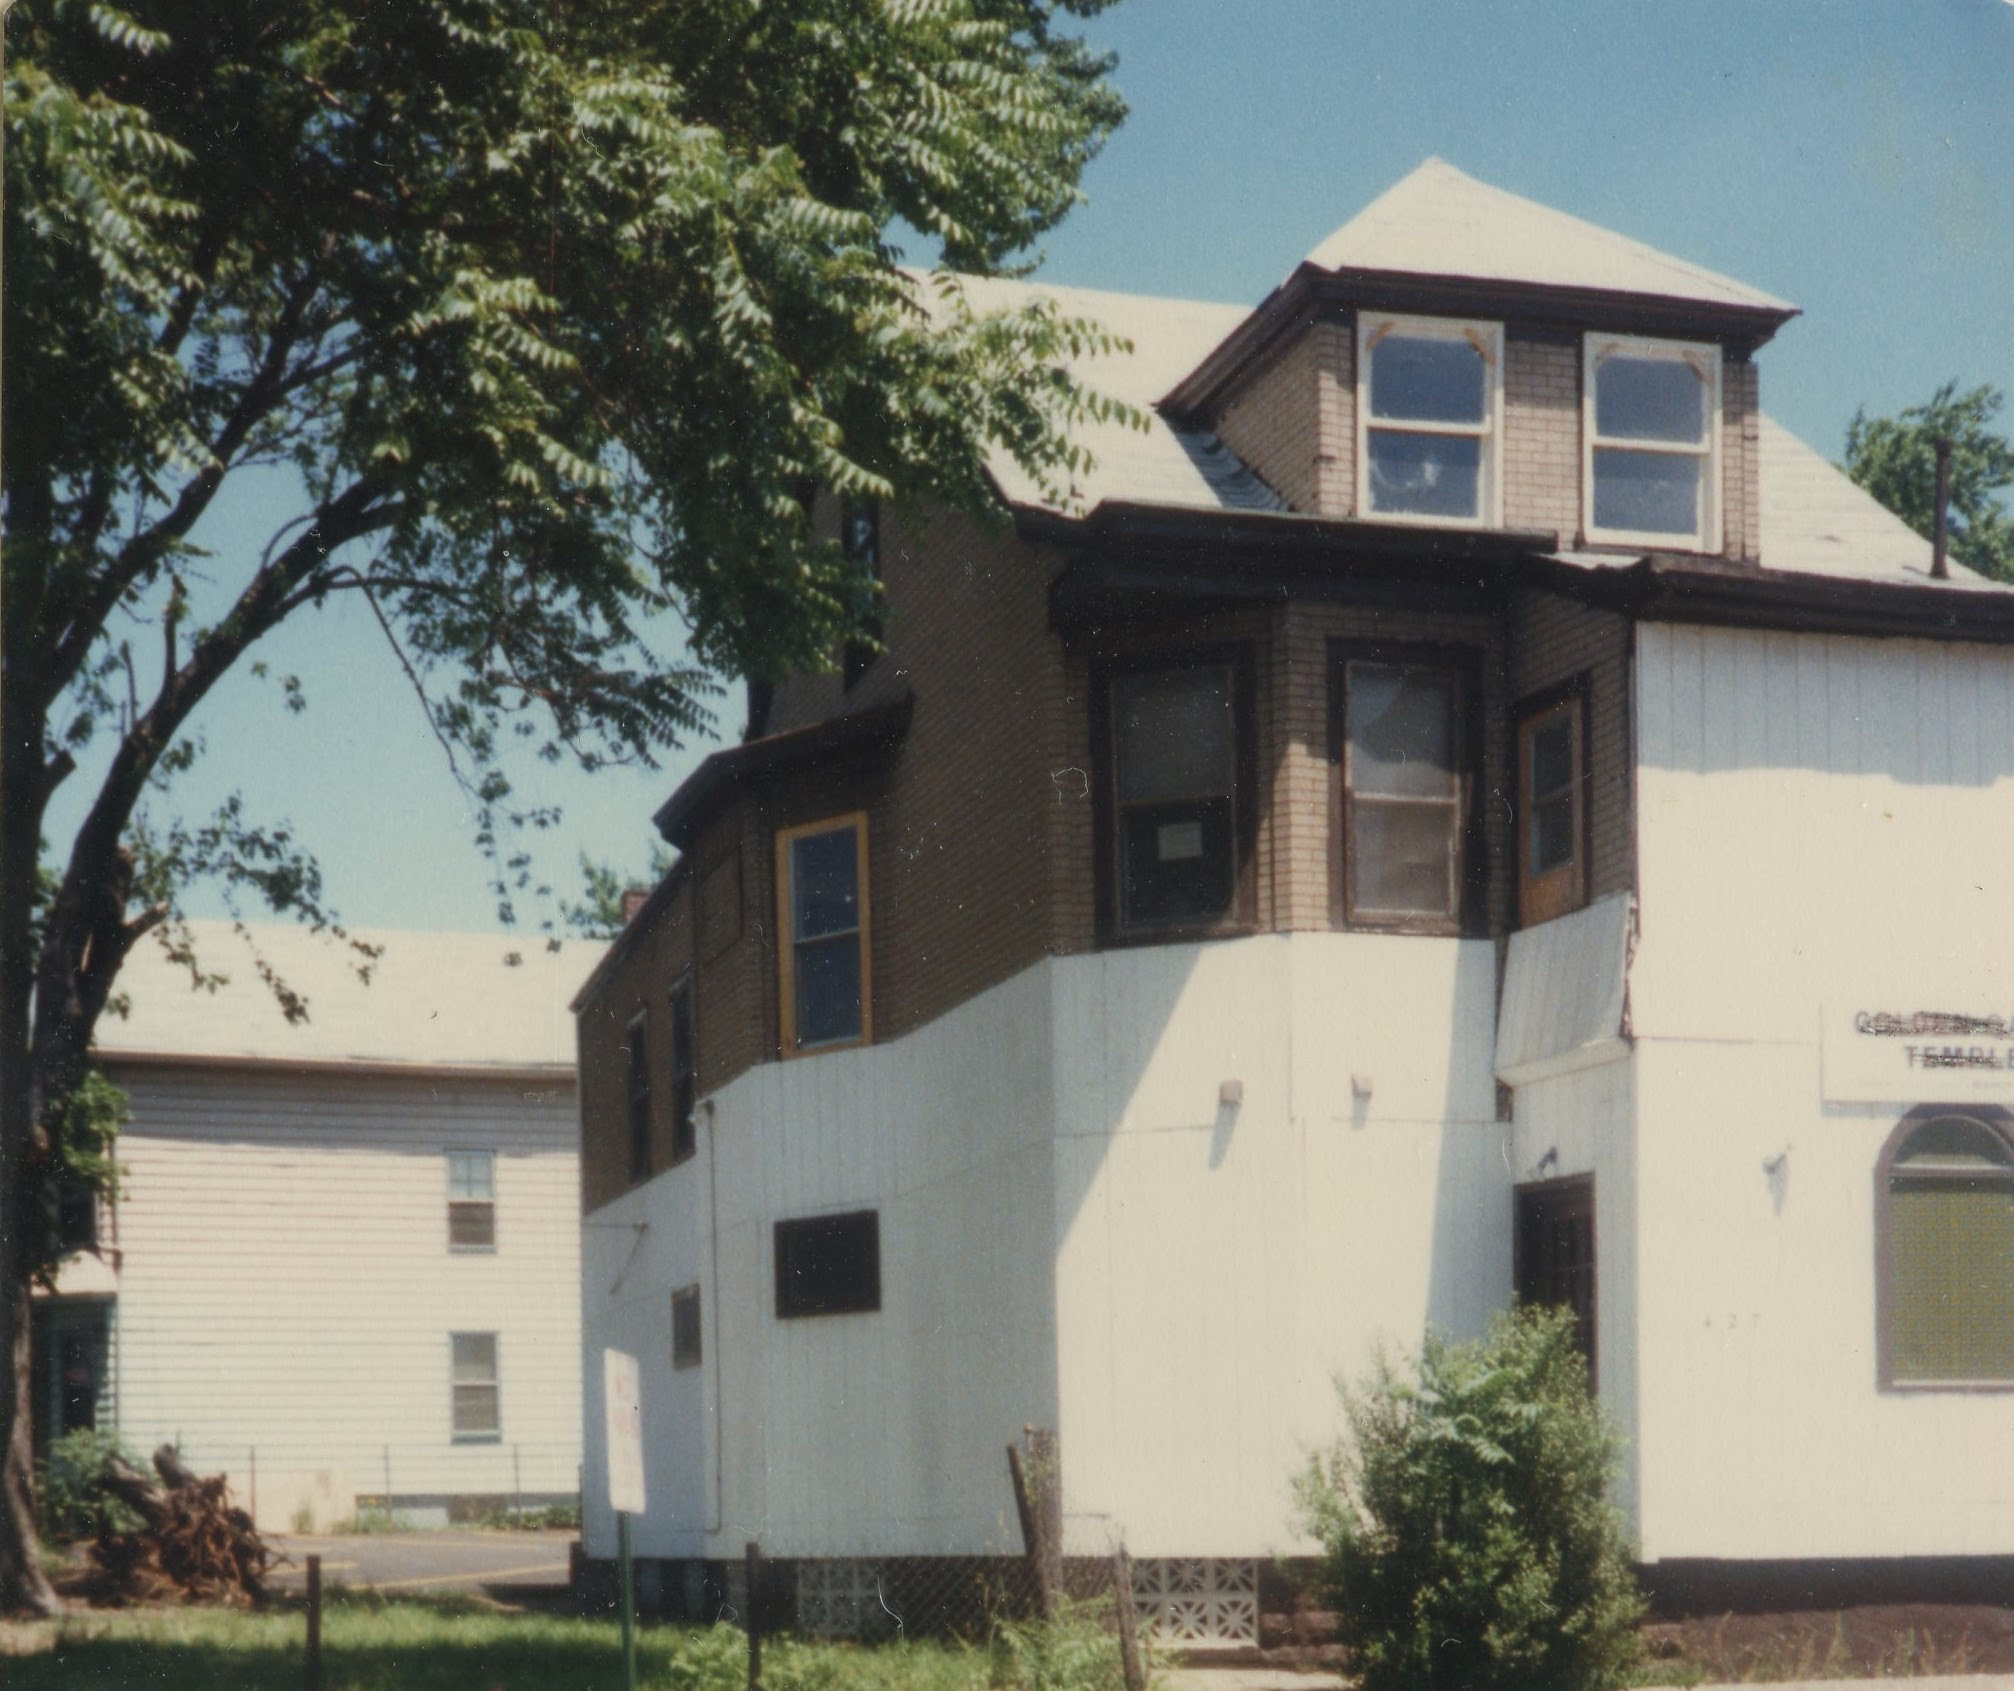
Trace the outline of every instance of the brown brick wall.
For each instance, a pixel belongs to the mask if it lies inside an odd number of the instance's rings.
[[[1238,389],[1213,421],[1222,441],[1297,511],[1329,515],[1348,515],[1354,505],[1354,415],[1353,328],[1348,320],[1322,320],[1309,325]]]
[[[1633,781],[1631,768],[1630,679],[1631,628],[1628,619],[1552,594],[1528,591],[1517,596],[1510,620],[1510,697],[1513,705],[1585,674],[1589,683],[1590,862],[1589,897],[1596,898],[1634,886]]]
[[[1759,372],[1752,358],[1738,362],[1730,359],[1723,365],[1723,551],[1730,558],[1753,559],[1759,556],[1760,523],[1759,426]]]
[[[1581,338],[1566,334],[1544,334],[1510,327],[1506,329],[1503,434],[1504,519],[1506,528],[1557,532],[1563,545],[1573,545],[1581,530],[1582,411],[1581,406]]]

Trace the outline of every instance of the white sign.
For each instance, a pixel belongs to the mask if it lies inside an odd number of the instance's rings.
[[[612,1508],[619,1513],[640,1515],[645,1512],[646,1502],[640,1398],[640,1371],[636,1357],[611,1349],[604,1350],[604,1396],[609,1499]]]
[[[1995,1012],[1849,1002],[1825,1007],[1822,1039],[1822,1089],[1826,1102],[1885,1102],[1915,1104],[1947,1102],[2014,1102],[2014,1011]]]

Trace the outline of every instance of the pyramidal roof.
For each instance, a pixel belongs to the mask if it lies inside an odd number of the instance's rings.
[[[1439,158],[1429,158],[1309,253],[1307,263],[1327,271],[1362,270],[1605,291],[1788,313],[1796,309],[1783,300],[1605,229],[1476,180]]]

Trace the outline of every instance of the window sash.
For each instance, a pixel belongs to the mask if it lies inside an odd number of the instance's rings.
[[[1238,665],[1217,657],[1123,669],[1111,674],[1105,685],[1107,784],[1110,820],[1111,925],[1118,934],[1130,936],[1198,930],[1235,917],[1237,902],[1241,712]],[[1213,778],[1128,789],[1129,740],[1145,749],[1127,712],[1145,707],[1159,684],[1165,697],[1176,698],[1182,681],[1210,684],[1222,708],[1221,739],[1209,761],[1219,765]],[[1183,843],[1194,829],[1198,851],[1167,856],[1169,842]]]
[[[1501,473],[1503,334],[1500,322],[1359,313],[1357,343],[1357,444],[1356,507],[1360,517],[1434,526],[1485,527],[1502,525],[1502,478]],[[1374,401],[1373,362],[1380,344],[1392,339],[1462,341],[1475,349],[1483,364],[1483,413],[1474,421],[1418,417],[1377,410]],[[1373,459],[1380,436],[1469,439],[1478,442],[1472,505],[1467,512],[1426,511],[1376,503]]]
[[[451,1431],[456,1440],[500,1437],[500,1376],[498,1335],[491,1333],[455,1333],[450,1335]]]
[[[1459,933],[1466,923],[1475,819],[1472,798],[1472,676],[1456,654],[1400,652],[1334,657],[1333,683],[1340,712],[1336,748],[1339,793],[1340,917],[1351,925]],[[1445,699],[1446,786],[1404,790],[1407,784],[1379,771],[1393,760],[1358,755],[1360,720],[1365,706],[1356,690],[1374,677],[1429,678]],[[1438,816],[1437,853],[1412,858],[1380,856],[1369,848],[1381,825]],[[1388,886],[1411,870],[1422,874],[1433,863],[1445,863],[1445,876],[1435,872],[1436,901],[1397,902],[1380,894],[1380,881]]]
[[[1578,908],[1585,902],[1588,871],[1586,844],[1586,731],[1584,699],[1578,693],[1522,716],[1518,726],[1516,831],[1519,913],[1520,925],[1533,926]],[[1557,729],[1567,735],[1567,764],[1559,783],[1541,788],[1537,754],[1540,737]],[[1540,859],[1542,819],[1557,816],[1565,808],[1564,857],[1547,864]]]
[[[1720,347],[1710,344],[1590,335],[1584,348],[1583,440],[1584,526],[1588,539],[1712,551],[1721,545],[1720,459],[1723,409]],[[1678,362],[1691,369],[1702,385],[1703,436],[1695,442],[1603,432],[1599,424],[1599,384],[1603,365],[1617,358]],[[1690,530],[1637,529],[1602,525],[1596,520],[1600,455],[1605,453],[1665,457],[1697,461],[1700,466],[1694,525]]]
[[[779,1044],[784,1058],[869,1044],[872,1038],[871,917],[871,870],[866,813],[859,812],[778,830],[775,841],[779,926],[788,940],[777,948],[779,975]],[[797,844],[847,830],[853,832],[853,926],[820,926],[816,933],[800,933],[797,887]],[[852,955],[858,992],[858,1007],[849,1027],[837,1033],[811,1039],[803,1038],[804,1008],[800,996],[806,981],[805,961],[816,949],[845,947]]]

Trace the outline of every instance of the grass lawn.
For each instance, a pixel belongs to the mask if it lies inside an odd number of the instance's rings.
[[[618,1691],[623,1683],[618,1629],[613,1623],[494,1610],[472,1604],[393,1602],[346,1596],[327,1605],[324,1623],[324,1691]],[[254,1614],[188,1609],[84,1611],[54,1622],[0,1623],[0,1681],[11,1691],[294,1691],[301,1685],[306,1620],[298,1609]],[[975,1691],[1032,1677],[981,1648],[918,1643],[867,1650],[837,1645],[795,1645],[780,1641],[764,1645],[764,1691]],[[639,1632],[639,1682],[666,1691],[740,1691],[745,1684],[745,1640],[736,1630],[654,1627]],[[1086,1641],[1084,1659],[1065,1665],[1060,1691],[1107,1691],[1118,1679],[1115,1651],[1107,1677],[1104,1651]]]

